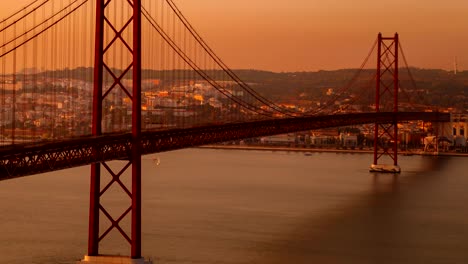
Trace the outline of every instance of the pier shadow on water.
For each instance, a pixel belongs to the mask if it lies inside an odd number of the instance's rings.
[[[400,175],[371,173],[370,190],[359,197],[330,211],[319,218],[312,216],[296,227],[294,231],[275,240],[261,249],[261,254],[251,263],[305,263],[336,264],[357,263],[361,264],[372,263],[427,263],[466,263],[468,259],[468,202],[468,195],[466,191],[468,184],[467,174],[456,166],[464,159],[454,159],[439,157],[425,157],[424,164],[426,169],[422,171],[404,172]],[[447,169],[450,165],[454,168]]]

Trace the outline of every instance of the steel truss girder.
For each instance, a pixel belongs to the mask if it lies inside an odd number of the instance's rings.
[[[399,122],[415,120],[421,120],[429,122],[450,122],[450,115],[446,113],[430,112],[381,112],[375,113],[349,114],[326,116],[317,116],[256,121],[242,123],[209,125],[185,129],[174,129],[162,131],[150,130],[142,132],[141,142],[142,154],[149,154],[233,140],[324,128],[373,123],[384,124],[392,123],[395,119]],[[38,144],[9,146],[0,149],[0,180],[13,178],[80,166],[95,163],[121,159],[130,159],[132,154],[132,134],[105,134],[101,136],[93,136],[77,138],[59,142],[45,142]]]

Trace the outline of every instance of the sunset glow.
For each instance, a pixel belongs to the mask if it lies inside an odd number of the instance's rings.
[[[460,70],[468,69],[468,23],[466,17],[468,10],[468,0],[452,0],[442,1],[430,0],[424,1],[420,0],[410,1],[400,0],[389,2],[366,0],[353,1],[345,0],[321,1],[298,0],[288,1],[271,0],[241,1],[222,0],[177,0],[176,2],[188,19],[224,61],[233,68],[272,70],[273,71],[304,71],[324,69],[357,68],[374,41],[378,32],[388,35],[398,32],[410,64],[417,67],[451,69],[456,56]],[[13,2],[3,1],[0,14],[2,18],[31,1],[19,0]]]

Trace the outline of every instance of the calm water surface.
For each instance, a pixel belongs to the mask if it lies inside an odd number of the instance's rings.
[[[309,157],[301,153],[190,149],[143,157],[143,254],[159,263],[319,263],[323,264],[334,263],[409,263],[468,263],[468,158],[402,157],[400,163],[403,170],[400,176],[370,174],[367,169],[373,157],[365,154],[324,154],[314,153]],[[72,263],[86,254],[89,180],[89,166],[74,169],[0,182],[0,263],[18,264],[31,263],[43,264]],[[106,208],[111,208],[115,219],[131,205],[126,195],[115,185],[103,199]],[[113,232],[103,241],[102,252],[127,255],[129,251],[119,233]],[[110,163],[117,169],[125,165],[123,161]],[[109,222],[102,221],[100,229],[107,229]],[[156,166],[153,157],[159,157],[161,164]],[[123,181],[128,183],[128,175],[123,175]],[[127,218],[121,225],[129,223]]]

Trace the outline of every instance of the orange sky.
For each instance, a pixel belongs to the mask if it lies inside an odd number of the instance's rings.
[[[379,31],[388,36],[398,32],[410,65],[426,68],[435,68],[452,69],[455,55],[461,70],[468,69],[468,0],[398,0],[386,1],[364,0],[174,0],[180,8],[205,39],[225,62],[233,68],[242,68],[281,71],[326,70],[344,68],[355,68],[359,66],[369,50]],[[0,18],[32,0],[1,0]]]

